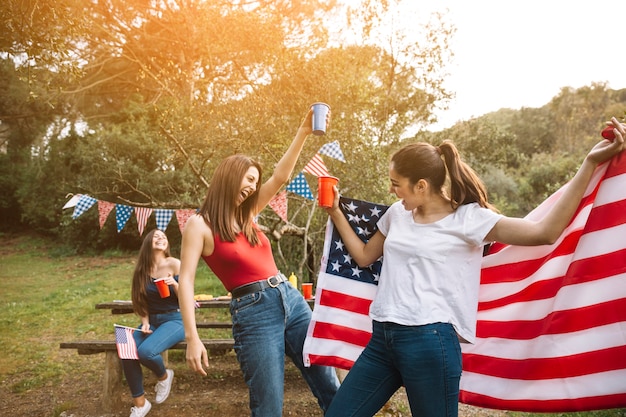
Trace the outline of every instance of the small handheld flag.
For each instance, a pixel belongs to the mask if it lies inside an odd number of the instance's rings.
[[[118,355],[120,359],[132,359],[139,360],[136,344],[133,335],[133,334],[136,329],[129,327],[115,324],[115,332],[116,344]]]

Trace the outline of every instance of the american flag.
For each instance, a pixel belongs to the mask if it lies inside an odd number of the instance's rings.
[[[523,247],[494,244],[483,260],[477,322],[477,341],[474,345],[463,344],[463,368],[460,402],[487,408],[533,412],[567,412],[626,407],[626,156],[622,154],[598,168],[572,221],[555,244],[533,247]],[[332,233],[327,232],[320,276],[315,307],[305,346],[305,363],[329,365],[347,369],[360,354],[367,329],[362,320],[352,327],[352,317],[343,319],[341,299],[331,307],[325,299],[327,289],[344,297],[355,296],[354,284],[348,284],[339,289],[341,280],[329,273],[331,251],[342,244],[336,240]],[[526,217],[533,219],[539,218],[549,211],[562,193],[563,187]],[[342,334],[327,338],[318,328],[332,327],[335,322],[334,316],[342,318],[339,325],[348,329]]]
[[[327,224],[321,269],[317,281],[313,318],[309,326],[304,348],[304,360],[306,365],[317,364],[332,366],[344,369],[349,369],[369,340],[373,328],[368,314],[370,304],[376,292],[381,265],[381,259],[367,268],[359,268],[349,255],[337,231],[329,220]],[[340,207],[353,229],[364,242],[376,232],[376,223],[388,206],[340,197]]]
[[[135,342],[133,336],[135,329],[130,327],[114,324],[115,332],[116,344],[118,355],[120,359],[133,359],[137,360],[139,359]]]
[[[136,207],[135,210],[138,228],[139,235],[141,236],[143,233],[145,226],[146,225],[149,218],[153,211],[153,209],[152,208],[144,207]]]
[[[317,153],[307,164],[302,171],[318,177],[321,176],[330,176],[329,172],[324,162],[319,153]]]
[[[464,373],[461,382],[461,401],[478,406],[511,410],[542,412],[584,411],[626,406],[626,157],[621,155],[598,168],[572,221],[555,245],[533,247],[519,247],[495,245],[483,261],[477,323],[477,343],[463,346]],[[561,193],[561,188],[526,217],[533,219],[542,217],[552,206]]]

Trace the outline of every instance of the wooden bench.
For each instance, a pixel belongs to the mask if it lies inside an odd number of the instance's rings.
[[[105,365],[103,383],[102,408],[103,412],[110,412],[121,405],[122,381],[123,370],[117,352],[116,344],[114,340],[81,340],[83,341],[64,342],[60,344],[60,349],[75,349],[79,355],[88,355],[101,353],[105,353]],[[210,354],[217,355],[224,354],[233,349],[234,339],[202,339],[203,343]],[[180,342],[169,349],[180,349],[184,350],[187,346],[186,342]],[[165,361],[168,352],[163,352]]]

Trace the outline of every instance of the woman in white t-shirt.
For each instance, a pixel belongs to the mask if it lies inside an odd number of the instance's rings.
[[[390,163],[390,189],[400,200],[392,205],[378,222],[378,230],[366,244],[353,231],[338,207],[339,197],[337,190],[333,207],[327,210],[354,261],[365,268],[385,254],[377,293],[370,307],[373,329],[371,340],[346,377],[324,417],[373,416],[401,386],[405,386],[412,414],[427,417],[437,416],[454,417],[458,415],[459,384],[462,370],[461,342],[474,342],[482,250],[485,244],[496,241],[507,244],[528,246],[550,244],[557,240],[575,212],[597,166],[623,151],[626,126],[613,117],[608,124],[614,126],[615,141],[603,140],[592,149],[552,210],[539,222],[499,215],[488,202],[485,187],[472,169],[462,161],[453,142],[445,141],[439,146],[421,143],[407,145],[394,154]]]

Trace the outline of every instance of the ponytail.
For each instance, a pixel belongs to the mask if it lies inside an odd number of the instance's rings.
[[[453,210],[462,205],[472,203],[477,203],[482,207],[488,208],[497,211],[488,201],[486,189],[483,182],[472,168],[461,159],[457,149],[451,140],[444,140],[438,149],[443,157],[448,173],[450,180],[450,199]]]

